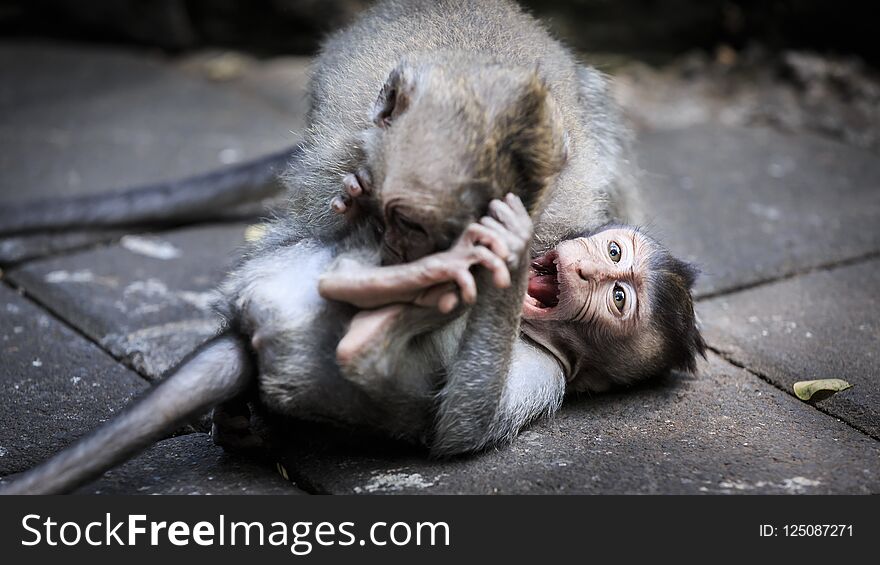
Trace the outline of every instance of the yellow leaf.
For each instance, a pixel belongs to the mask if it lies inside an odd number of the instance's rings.
[[[852,387],[853,385],[841,379],[819,379],[821,380],[803,381],[794,383],[793,388],[796,395],[799,399],[806,401],[818,401],[827,398],[836,393]]]

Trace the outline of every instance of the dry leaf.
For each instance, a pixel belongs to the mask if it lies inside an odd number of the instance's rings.
[[[806,401],[817,401],[825,399],[836,393],[852,387],[853,385],[841,379],[819,379],[821,380],[803,381],[794,383],[793,388],[796,395],[799,399]]]

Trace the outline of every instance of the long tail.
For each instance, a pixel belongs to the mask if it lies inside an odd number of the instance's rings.
[[[231,334],[223,334],[206,344],[181,364],[156,387],[142,396],[117,416],[95,431],[0,489],[0,494],[57,494],[69,492],[95,479],[106,471],[132,457],[187,421],[205,412],[212,407],[235,396],[247,388],[255,374],[249,353],[241,339]]]
[[[6,205],[0,212],[0,235],[6,235],[51,230],[67,230],[79,228],[97,228],[153,224],[165,224],[202,219],[242,203],[256,200],[280,193],[283,188],[277,177],[298,153],[299,148],[288,148],[259,159],[235,165],[219,170],[178,180],[164,182],[108,193],[25,202],[17,205]]]

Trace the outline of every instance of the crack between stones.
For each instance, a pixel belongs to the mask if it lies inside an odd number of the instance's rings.
[[[124,359],[114,354],[106,348],[99,342],[70,322],[54,309],[40,300],[29,292],[26,288],[13,284],[9,279],[1,278],[0,282],[46,313],[79,336],[93,344],[118,363],[129,369],[149,384],[153,382],[145,375],[140,372]]]
[[[118,363],[128,368],[152,386],[153,382],[134,368],[123,359],[118,357],[106,349],[101,344],[72,324],[53,309],[43,303],[35,297],[29,294],[25,288],[16,286],[8,279],[0,278],[0,284],[4,285],[58,322],[97,347]],[[296,487],[311,495],[333,494],[319,487],[297,469],[285,468],[290,476],[290,482]],[[203,431],[194,429],[191,424],[187,424],[169,433],[155,443],[176,437],[189,435],[195,433],[206,433]]]
[[[333,495],[333,493],[325,489],[320,487],[314,482],[308,478],[298,469],[291,469],[284,465],[284,468],[288,474],[289,478],[287,480],[295,487],[310,495]]]
[[[743,370],[791,397],[797,399],[797,397],[789,390],[775,382],[766,375],[747,366],[722,350],[707,344],[707,349],[720,357],[732,365]],[[846,425],[854,430],[875,440],[880,441],[880,436],[874,434],[856,424],[850,422],[840,416],[829,411],[815,404],[797,400],[820,412],[842,422]]]

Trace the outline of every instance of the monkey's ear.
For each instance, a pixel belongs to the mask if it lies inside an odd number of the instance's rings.
[[[411,100],[413,89],[413,70],[407,65],[403,63],[391,71],[375,103],[370,117],[374,124],[381,128],[388,128],[398,116],[407,109]]]

